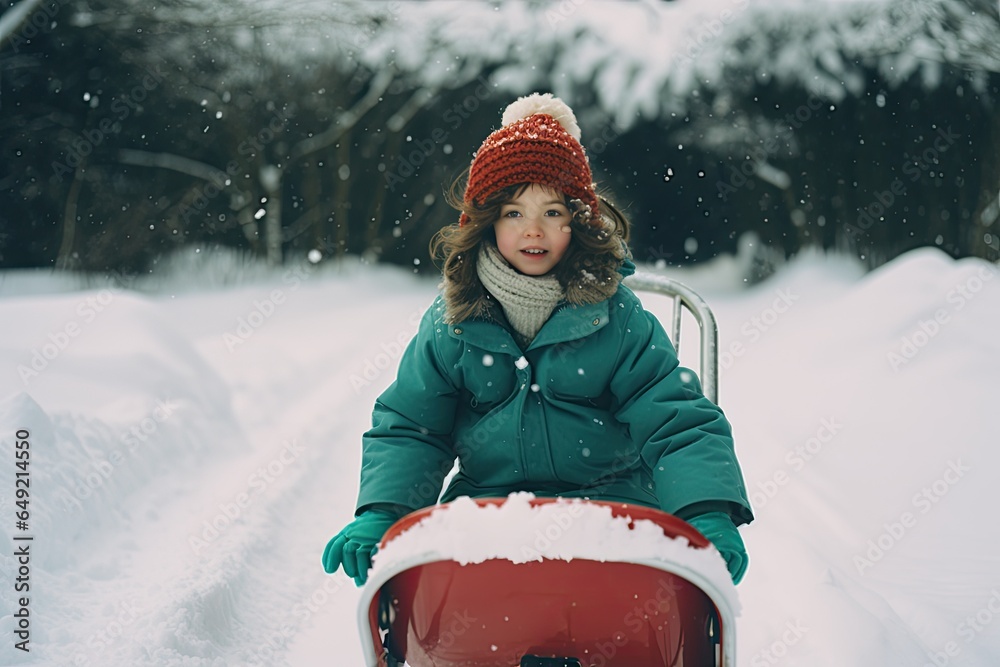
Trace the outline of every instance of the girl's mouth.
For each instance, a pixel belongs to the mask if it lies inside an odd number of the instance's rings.
[[[544,256],[548,251],[543,249],[535,248],[531,248],[527,249],[522,249],[520,252],[523,254],[533,257],[537,257]]]

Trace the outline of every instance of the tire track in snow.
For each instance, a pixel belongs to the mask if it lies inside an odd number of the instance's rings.
[[[338,363],[318,364],[276,392],[264,374],[260,386],[247,385],[244,405],[264,405],[265,397],[283,393],[282,410],[268,412],[254,432],[256,457],[244,470],[269,471],[242,489],[235,484],[217,496],[220,511],[204,513],[223,531],[197,554],[193,553],[183,574],[169,584],[174,593],[156,615],[156,620],[141,643],[151,648],[136,650],[133,664],[169,665],[262,664],[285,664],[281,654],[290,641],[306,628],[320,608],[332,604],[354,604],[357,593],[344,576],[329,577],[322,572],[319,555],[331,530],[350,519],[356,488],[334,487],[345,475],[344,468],[356,470],[360,452],[360,435],[368,426],[374,392],[356,391],[347,378],[365,353],[375,354],[380,344],[364,326],[338,331],[337,347],[346,354],[325,357]],[[379,314],[418,311],[427,305],[426,296],[418,295],[412,306],[394,311],[377,302],[367,309]],[[273,443],[278,433],[297,442],[295,460]],[[392,332],[406,330],[408,323],[384,323]],[[296,343],[283,336],[274,343],[284,347]],[[391,380],[386,369],[385,385]]]

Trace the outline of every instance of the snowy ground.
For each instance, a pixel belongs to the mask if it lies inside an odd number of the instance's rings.
[[[304,260],[277,273],[225,288],[223,270],[185,271],[152,287],[123,277],[81,292],[67,276],[0,274],[0,615],[0,664],[74,666],[361,665],[353,618],[359,593],[345,578],[324,576],[319,562],[324,542],[352,516],[360,438],[376,395],[391,381],[398,355],[435,291],[434,281],[417,280],[398,269],[349,266],[320,270]],[[734,271],[721,264],[679,275],[702,292],[719,316],[722,350],[721,403],[731,420],[758,519],[742,531],[752,560],[741,586],[740,666],[1000,665],[1000,534],[991,518],[1000,456],[994,424],[1000,389],[1000,285],[997,268],[977,260],[954,262],[937,251],[920,249],[867,276],[845,259],[806,255],[753,289],[738,290]],[[17,562],[12,556],[26,534],[30,541],[30,654],[14,650]],[[15,435],[20,428],[30,433],[29,530],[16,530]],[[650,296],[649,308],[666,315],[666,303]]]

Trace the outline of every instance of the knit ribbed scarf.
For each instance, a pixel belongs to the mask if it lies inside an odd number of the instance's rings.
[[[487,290],[500,303],[509,322],[521,339],[518,343],[525,344],[530,343],[551,314],[557,304],[564,296],[562,287],[554,275],[530,276],[519,273],[504,259],[496,247],[488,243],[482,243],[478,259],[478,276]]]

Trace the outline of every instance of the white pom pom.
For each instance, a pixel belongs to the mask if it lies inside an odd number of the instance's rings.
[[[508,106],[502,115],[502,125],[505,126],[538,113],[544,113],[550,115],[558,121],[566,131],[579,142],[581,137],[581,131],[573,112],[565,102],[549,93],[542,94],[534,93],[520,98]]]

